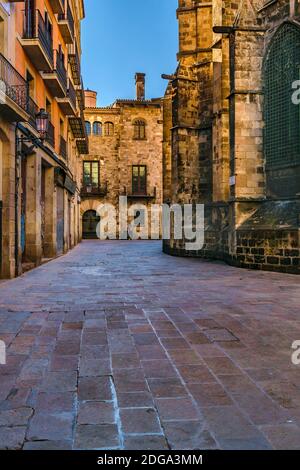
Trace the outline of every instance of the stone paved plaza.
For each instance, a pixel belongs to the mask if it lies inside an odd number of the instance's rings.
[[[291,364],[292,342],[300,338],[300,285],[298,276],[236,269],[223,264],[192,259],[173,258],[161,253],[161,242],[110,242],[86,241],[66,255],[28,273],[17,279],[0,283],[0,337],[7,345],[7,365],[0,366],[0,448],[15,449],[252,449],[298,449],[300,444],[300,367]]]

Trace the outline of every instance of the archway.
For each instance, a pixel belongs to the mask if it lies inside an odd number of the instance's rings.
[[[98,224],[100,220],[100,218],[95,210],[88,210],[83,214],[82,221],[82,231],[83,239],[98,239],[97,235],[96,230]]]

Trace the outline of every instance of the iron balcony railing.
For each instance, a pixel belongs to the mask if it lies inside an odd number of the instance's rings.
[[[50,122],[49,121],[48,127],[48,131],[47,133],[46,140],[54,149],[55,145],[55,129],[52,123]]]
[[[70,79],[69,78],[68,84],[67,97],[69,98],[74,109],[75,111],[76,109],[76,92],[74,87]]]
[[[62,157],[66,160],[67,160],[67,143],[65,139],[61,136],[60,137],[60,143],[59,152]]]
[[[27,82],[25,80],[10,63],[0,52],[0,90],[13,101],[21,108],[26,111],[28,107],[28,91],[29,87]]]
[[[31,97],[30,98],[29,96],[28,101],[27,111],[29,115],[29,122],[31,126],[35,129],[36,129],[36,116],[39,111],[39,107]]]
[[[61,14],[58,15],[58,20],[61,21],[68,21],[68,22],[72,36],[74,37],[74,29],[75,31],[74,25],[74,21],[70,6],[68,2],[67,7],[65,13]]]
[[[44,51],[53,65],[53,42],[52,37],[46,26],[45,22],[39,10],[35,10],[32,14],[30,11],[24,12],[24,20],[23,39],[38,39],[40,42]]]
[[[55,60],[55,70],[59,79],[63,86],[66,91],[67,89],[67,73],[64,62],[62,54],[59,51],[55,50],[55,56],[54,54]]]
[[[104,184],[100,184],[96,186],[94,185],[90,185],[83,183],[81,190],[81,197],[85,197],[85,198],[89,197],[98,196],[106,196],[108,193],[108,184],[106,181]]]
[[[80,59],[78,51],[77,44],[73,43],[68,45],[68,59],[70,66],[74,84],[78,86],[81,85],[81,70]]]

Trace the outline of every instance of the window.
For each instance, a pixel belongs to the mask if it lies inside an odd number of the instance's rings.
[[[98,188],[99,186],[99,161],[85,161],[83,164],[83,182],[85,187],[89,186],[93,188]]]
[[[102,134],[102,126],[101,122],[97,122],[97,121],[93,123],[93,134],[99,136],[103,135]]]
[[[141,120],[136,120],[134,123],[134,139],[138,140],[142,140],[146,139],[146,125],[145,121]]]
[[[114,124],[111,122],[106,122],[104,125],[104,130],[105,136],[113,136],[114,134]]]
[[[296,164],[300,164],[300,133],[299,106],[294,105],[291,98],[292,90],[291,91],[292,83],[300,78],[299,72],[300,60],[300,29],[293,25],[286,23],[278,30],[273,39],[266,59],[264,73],[264,83],[265,87],[264,102],[265,135],[264,145],[267,170],[282,167],[286,167]]]
[[[146,195],[147,191],[147,167],[142,165],[136,165],[132,167],[132,193],[136,195]]]
[[[91,123],[89,121],[85,121],[86,131],[88,135],[91,135]]]

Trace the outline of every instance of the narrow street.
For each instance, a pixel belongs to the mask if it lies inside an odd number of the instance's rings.
[[[160,242],[110,242],[86,241],[69,253],[14,280],[0,283],[0,338],[7,346],[7,365],[0,365],[0,448],[13,449],[201,449],[298,449],[300,440],[300,367],[291,364],[292,343],[300,338],[300,293],[299,276],[236,269],[221,263],[175,258],[162,254]]]

